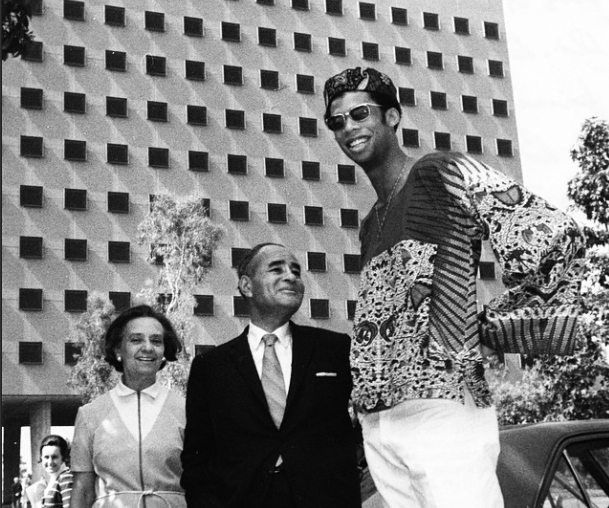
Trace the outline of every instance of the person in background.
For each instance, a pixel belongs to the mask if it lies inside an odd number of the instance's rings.
[[[182,508],[186,506],[183,491],[179,484],[182,471],[180,460],[185,422],[185,401],[182,395],[160,384],[156,375],[168,362],[175,361],[182,347],[171,322],[164,316],[145,304],[125,310],[115,319],[108,329],[105,338],[105,358],[121,375],[118,384],[112,390],[79,409],[76,419],[72,452],[72,468],[74,472],[74,486],[71,508],[141,507],[150,508]]]
[[[26,493],[27,488],[32,485],[32,475],[29,473],[23,475],[22,486],[21,507],[19,508],[28,508],[28,499]],[[41,495],[40,498],[41,500]]]
[[[325,121],[342,152],[365,171],[378,199],[360,226],[362,270],[350,353],[354,385],[352,398],[362,429],[366,459],[385,508],[501,508],[503,501],[495,471],[499,451],[498,424],[483,370],[485,349],[538,354],[570,354],[576,341],[578,304],[584,244],[582,234],[572,219],[503,174],[463,154],[437,151],[415,160],[402,149],[397,133],[402,114],[395,85],[387,75],[374,69],[350,68],[328,79],[324,85]],[[479,311],[476,290],[476,275],[483,241],[489,241],[508,290]]]
[[[187,387],[187,424],[182,458],[184,469],[182,480],[189,508],[357,508],[361,506],[355,435],[348,409],[352,384],[349,366],[350,336],[322,329],[297,325],[290,320],[302,304],[304,289],[300,265],[294,255],[283,245],[264,243],[256,246],[244,257],[238,269],[238,289],[246,301],[250,312],[250,323],[240,336],[194,359]]]
[[[41,463],[43,467],[43,476],[36,482],[32,484],[29,480],[29,474],[23,487],[21,502],[23,508],[69,508],[73,483],[73,476],[69,468],[70,454],[70,449],[67,441],[62,436],[51,434],[42,439],[39,450]]]
[[[64,438],[58,435],[49,435],[42,440],[40,448],[40,459],[46,474],[48,475],[47,484],[43,491],[42,502],[42,508],[69,508],[73,482],[73,475],[69,468],[70,460],[70,452],[68,443]]]
[[[14,477],[12,487],[11,485],[12,499],[12,508],[21,508],[21,500],[23,488],[22,484],[19,477]]]

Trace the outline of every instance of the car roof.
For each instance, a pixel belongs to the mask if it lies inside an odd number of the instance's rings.
[[[501,450],[497,470],[498,477],[506,504],[504,508],[515,508],[534,507],[537,494],[543,484],[545,471],[556,454],[562,447],[566,441],[575,440],[589,436],[609,438],[609,420],[583,420],[581,421],[549,422],[532,424],[508,426],[502,428],[500,432]]]

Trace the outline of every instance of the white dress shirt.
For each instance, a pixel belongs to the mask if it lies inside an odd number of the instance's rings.
[[[286,390],[286,394],[288,393],[292,369],[292,339],[289,322],[271,332],[279,338],[275,343],[274,347],[281,367]],[[262,377],[262,365],[265,345],[261,337],[270,333],[251,323],[250,322],[248,334],[248,342],[259,377]]]
[[[154,384],[148,387],[140,392],[140,402],[141,422],[142,440],[145,438],[152,428],[168,395],[169,389],[157,380]],[[121,418],[134,438],[138,439],[138,411],[137,392],[123,384],[122,380],[119,380],[118,385],[109,391],[110,396],[116,407]]]

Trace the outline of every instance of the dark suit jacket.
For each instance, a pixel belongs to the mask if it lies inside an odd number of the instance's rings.
[[[259,508],[272,479],[272,472],[279,455],[299,508],[352,508],[361,506],[354,431],[347,409],[352,386],[349,361],[350,339],[347,335],[291,323],[293,343],[292,373],[284,417],[280,429],[276,428],[269,413],[261,383],[247,341],[247,329],[238,337],[193,360],[188,384],[186,409],[187,420],[182,461],[184,470],[181,483],[185,490],[188,508]]]

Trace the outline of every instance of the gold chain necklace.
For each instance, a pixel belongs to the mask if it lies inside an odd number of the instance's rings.
[[[400,181],[406,169],[406,165],[404,165],[403,169],[397,178],[394,184],[392,189],[388,200],[385,209],[382,220],[380,219],[377,205],[374,207],[378,226],[377,239],[380,240],[382,235],[382,232],[394,195]]]

